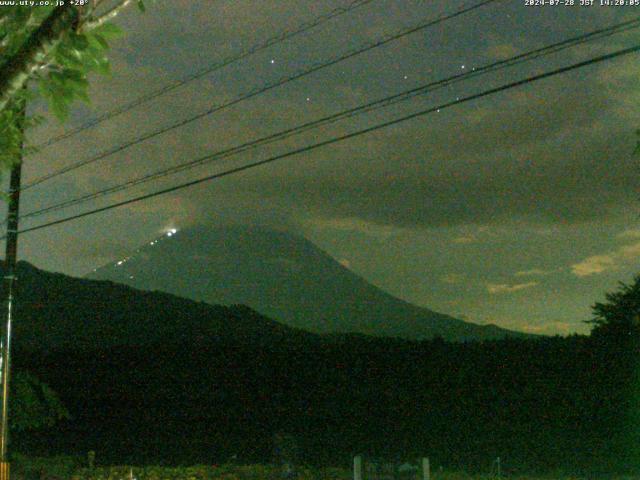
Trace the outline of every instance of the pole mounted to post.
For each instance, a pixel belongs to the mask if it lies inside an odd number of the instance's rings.
[[[430,461],[428,457],[423,457],[422,460],[422,480],[431,480],[430,465]]]
[[[8,417],[10,366],[11,328],[13,319],[16,276],[19,208],[22,162],[22,156],[21,152],[12,167],[10,178],[9,197],[4,274],[3,278],[4,306],[4,321],[0,343],[0,378],[2,395],[0,415],[0,480],[9,480],[8,442],[9,438],[8,433],[9,428]],[[24,140],[24,122],[26,111],[26,101],[21,100],[17,108],[18,114],[17,118],[19,128],[22,135],[20,153]]]
[[[354,474],[354,480],[363,480],[363,460],[361,455],[356,455],[354,458],[354,471],[353,476]]]

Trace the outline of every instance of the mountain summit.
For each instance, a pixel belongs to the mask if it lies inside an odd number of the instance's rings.
[[[483,326],[467,322],[408,303],[381,290],[349,270],[305,238],[292,234],[261,227],[228,226],[224,227],[201,227],[169,232],[139,248],[130,256],[96,269],[88,278],[114,281],[147,291],[157,290],[212,304],[243,304],[286,324],[316,333],[358,333],[377,336],[389,336],[415,340],[427,339],[436,336],[455,341],[492,339],[507,335],[524,336],[492,325]]]

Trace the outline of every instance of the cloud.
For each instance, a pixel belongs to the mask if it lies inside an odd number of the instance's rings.
[[[440,277],[440,280],[444,283],[453,285],[454,284],[458,284],[462,282],[465,278],[465,275],[463,274],[450,273],[444,275]]]
[[[519,52],[518,48],[514,45],[509,43],[500,43],[487,48],[486,55],[494,59],[500,60],[509,58],[518,54]]]
[[[633,66],[629,61],[622,70],[612,65],[605,69],[584,71],[570,82],[580,88],[566,89],[567,82],[545,82],[471,102],[388,129],[355,138],[217,181],[116,211],[102,217],[90,217],[77,229],[90,238],[98,227],[108,225],[113,234],[125,233],[133,246],[172,219],[179,228],[186,223],[225,220],[298,224],[307,220],[337,230],[362,232],[378,240],[416,228],[485,224],[500,225],[520,219],[527,224],[558,225],[602,218],[635,196],[634,160],[627,154],[635,142],[628,118],[635,111],[620,99],[634,103]],[[146,142],[106,161],[77,171],[74,177],[78,190],[90,191],[298,125],[413,85],[443,77],[458,60],[440,50],[425,51],[421,42],[413,40],[400,48],[380,49],[309,76]],[[120,17],[129,37],[114,43],[112,54],[114,75],[110,78],[92,77],[92,106],[74,112],[71,124],[83,122],[92,112],[97,115],[215,63],[260,41],[330,10],[331,6],[318,2],[252,2],[248,0],[223,0],[214,3],[179,0],[160,4],[141,17],[135,10]],[[310,64],[343,52],[345,35],[369,36],[372,32],[356,32],[350,14],[314,31],[204,77],[116,119],[43,151],[39,162],[29,162],[24,178],[42,175],[75,159],[84,159],[104,149],[220,104]],[[310,132],[285,144],[243,153],[242,164],[390,119],[446,100],[450,94],[463,95],[496,85],[500,77],[484,77],[404,104]],[[488,44],[494,44],[493,55],[500,59],[543,39],[533,30],[523,37],[510,32],[490,43],[475,35],[476,28],[460,28],[472,41],[449,42],[453,52],[467,56],[472,45],[481,58]],[[142,193],[217,171],[211,165],[137,189]],[[72,193],[54,180],[39,191],[38,200],[44,204]],[[458,230],[449,238],[462,245],[486,238],[474,231]],[[52,125],[58,132],[63,129],[54,122],[39,129],[40,141],[49,136]],[[385,21],[404,22],[385,11]],[[395,66],[407,71],[409,79],[404,81]],[[618,98],[611,100],[611,89],[620,90]],[[610,76],[597,76],[593,72],[616,72]],[[267,59],[277,57],[275,68]],[[517,77],[512,69],[504,77]],[[353,12],[364,16],[370,9]],[[502,285],[504,291],[518,286]]]
[[[561,322],[557,321],[555,322],[549,322],[542,324],[526,324],[518,327],[522,330],[529,333],[545,335],[554,335],[561,334],[567,335],[575,332],[577,325],[566,322]]]
[[[369,222],[361,219],[352,217],[353,218],[314,218],[306,222],[306,225],[316,228],[355,232],[373,237],[384,238],[388,238],[403,231],[404,230],[393,226],[377,224],[373,222]]]
[[[598,128],[595,112],[607,113],[607,101],[596,93],[585,97],[579,93],[563,93],[545,90],[545,96],[555,98],[554,102],[542,102],[538,95],[525,94],[509,109],[499,101],[483,121],[457,135],[454,121],[415,122],[402,130],[382,132],[288,160],[259,172],[248,173],[249,190],[262,192],[265,197],[281,199],[281,204],[303,208],[312,216],[343,218],[359,218],[368,223],[416,228],[478,224],[502,224],[519,219],[532,224],[575,224],[611,216],[613,210],[635,196],[628,173],[631,163],[622,138],[604,134]],[[461,235],[453,241],[462,244],[473,242],[473,236]],[[281,176],[287,168],[291,176],[283,183]],[[570,133],[577,122],[582,126],[580,132]],[[533,128],[531,118],[537,119]]]
[[[617,235],[616,238],[625,240],[630,239],[640,239],[640,229],[635,228],[637,229],[629,229],[625,230]]]
[[[632,244],[623,246],[619,249],[618,257],[622,260],[631,260],[640,257],[640,242]]]
[[[584,277],[609,271],[615,270],[626,263],[640,258],[640,242],[625,245],[611,252],[604,254],[591,256],[575,264],[571,265],[571,269],[573,274],[579,277]]]
[[[533,287],[537,286],[540,283],[536,282],[526,282],[528,283],[516,284],[512,285],[504,284],[497,284],[489,283],[486,285],[488,293],[494,294],[509,293]]]
[[[580,333],[587,334],[589,329],[587,325],[582,322],[578,322],[559,320],[554,320],[543,318],[533,318],[525,322],[522,318],[491,313],[487,314],[472,315],[470,320],[475,323],[486,325],[491,324],[498,325],[504,328],[540,335],[569,335],[575,333]],[[457,315],[458,319],[461,316]]]
[[[453,239],[453,243],[460,244],[468,244],[475,243],[477,240],[474,236],[468,235],[464,236],[461,236]]]
[[[516,276],[543,276],[552,273],[552,271],[550,270],[545,270],[537,268],[521,271],[519,271],[514,274]]]
[[[571,267],[573,274],[579,277],[589,276],[611,270],[616,268],[616,263],[614,255],[596,255],[585,258],[586,259],[578,263],[571,265]]]
[[[606,79],[586,77],[582,88],[566,91],[560,82],[542,84],[534,89],[520,90],[431,116],[302,155],[202,187],[197,195],[180,192],[177,196],[190,197],[193,205],[215,204],[220,209],[231,208],[249,198],[255,204],[267,204],[296,219],[313,217],[358,219],[369,225],[416,228],[506,222],[518,218],[543,223],[573,223],[602,217],[636,193],[628,174],[632,161],[617,155],[625,150],[610,133],[598,130],[597,124],[610,119],[609,98],[599,87]],[[247,10],[248,0],[222,2],[215,11],[223,14],[211,18],[212,7],[205,2],[182,1],[140,16],[123,17],[130,38],[117,43],[113,56],[115,76],[106,83],[97,79],[92,89],[95,113],[159,87],[169,76],[177,78],[228,53],[261,37],[275,25],[269,20],[283,15],[284,25],[297,23],[324,10],[311,11],[291,0],[272,8],[262,5]],[[313,95],[313,106],[334,113],[337,105],[354,106],[362,102],[362,92],[375,97],[370,84],[386,84],[378,71],[371,70],[368,58],[361,57],[348,64],[351,82],[328,70],[230,109],[132,149],[129,156],[108,169],[83,170],[76,178],[92,189],[90,182],[99,177],[114,183],[311,120],[318,114],[306,102],[293,101],[305,91],[322,92]],[[108,145],[170,123],[256,87],[256,80],[273,74],[258,56],[177,91],[81,136],[50,156],[56,162],[66,162],[70,151],[84,152],[87,145]],[[501,57],[514,53],[520,38],[503,38],[495,42],[493,55]],[[314,143],[338,132],[328,126],[302,137],[299,144]],[[298,67],[293,51],[275,49],[275,54],[293,69]],[[398,50],[395,62],[413,65],[412,49]],[[334,55],[330,44],[323,44],[311,52],[319,57]],[[383,114],[359,117],[357,127],[380,121]],[[474,235],[460,235],[452,241],[461,245],[473,243]],[[211,59],[211,48],[200,48],[206,43],[225,46]],[[177,39],[175,48],[157,40],[164,37]],[[267,148],[254,154],[263,158],[272,152]],[[386,227],[366,229],[379,236]],[[255,24],[256,29],[241,29],[238,24]],[[362,73],[364,82],[352,80]],[[427,64],[439,59],[424,58]],[[461,122],[470,128],[459,129]]]

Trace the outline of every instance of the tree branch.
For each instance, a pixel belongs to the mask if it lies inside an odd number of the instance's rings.
[[[19,50],[0,67],[0,112],[4,110],[10,100],[25,84],[30,76],[38,69],[48,65],[50,61],[49,56],[51,52],[63,38],[65,34],[73,29],[90,30],[96,28],[113,19],[125,8],[130,4],[132,0],[118,0],[113,7],[98,17],[84,21],[80,17],[82,7],[76,7],[67,1],[64,5],[56,7],[51,13],[29,37]],[[93,7],[97,8],[104,0],[94,0]]]
[[[100,26],[109,21],[113,19],[125,8],[130,4],[132,0],[119,0],[112,8],[98,17],[84,23],[82,27],[83,30],[91,30]]]
[[[22,88],[33,71],[42,65],[48,55],[60,41],[65,33],[71,29],[79,14],[78,9],[68,4],[55,8],[51,13],[31,35],[18,51],[0,67],[0,111],[4,110],[12,97]]]

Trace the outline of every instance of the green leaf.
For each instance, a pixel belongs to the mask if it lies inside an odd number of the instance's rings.
[[[143,0],[138,0],[137,5],[139,10],[143,13],[146,11],[146,8]]]
[[[86,104],[90,104],[91,102],[90,98],[88,95],[86,87],[85,89],[80,89],[76,91],[76,96],[82,101]]]
[[[102,35],[95,33],[92,36],[104,50],[108,50],[110,47],[108,43],[105,38]]]
[[[68,109],[67,105],[64,100],[57,96],[51,97],[50,105],[54,114],[61,122],[65,121],[68,115]]]
[[[96,60],[95,66],[95,70],[99,73],[105,75],[109,75],[111,74],[110,65],[109,59],[105,56],[104,57],[98,58]]]
[[[82,67],[83,63],[80,58],[72,53],[72,50],[61,45],[57,50],[54,58],[59,65],[63,67],[67,67],[68,65],[72,65]]]
[[[106,23],[93,30],[93,34],[98,34],[108,40],[121,37],[124,33],[122,29],[112,23]]]
[[[78,50],[84,50],[89,46],[89,42],[85,34],[81,34],[71,33],[69,36],[70,41],[74,48]]]
[[[67,68],[62,71],[62,76],[66,79],[68,79],[72,81],[83,81],[85,78],[84,74],[80,71],[76,69],[71,69]]]
[[[51,95],[51,87],[49,82],[45,78],[41,78],[38,83],[38,87],[42,96],[48,99]]]

